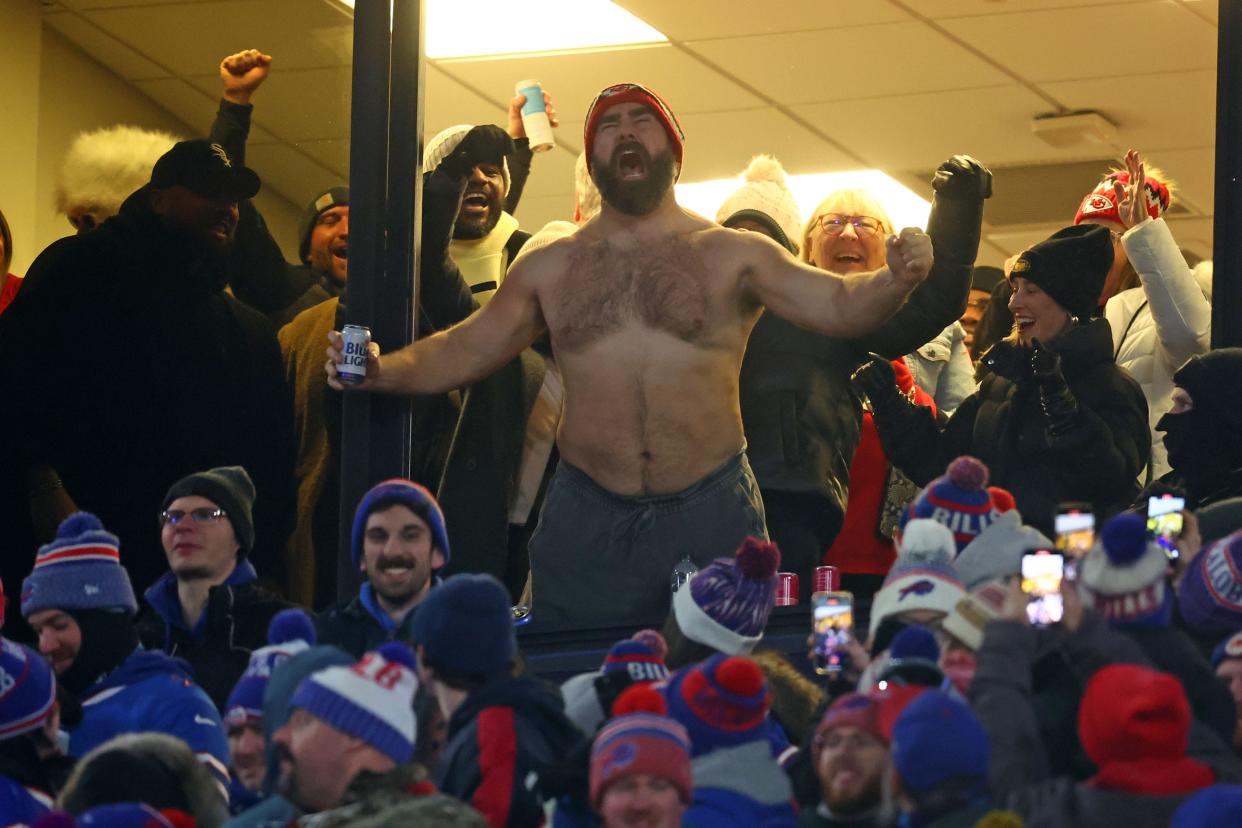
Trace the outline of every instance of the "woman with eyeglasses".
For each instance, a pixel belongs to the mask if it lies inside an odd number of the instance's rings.
[[[803,600],[809,599],[813,568],[823,562],[839,566],[845,576],[843,586],[865,596],[877,590],[892,560],[891,544],[886,551],[874,522],[864,532],[876,547],[854,548],[845,556],[824,558],[841,530],[853,486],[851,467],[863,428],[863,406],[849,384],[849,375],[874,352],[897,360],[933,339],[962,315],[979,240],[983,201],[991,192],[991,174],[974,159],[957,155],[940,166],[932,183],[935,193],[927,230],[934,243],[935,263],[929,277],[887,323],[857,340],[826,337],[797,327],[765,312],[752,332],[741,370],[741,405],[749,456],[761,488],[769,532],[782,551],[782,570],[799,573]],[[826,200],[815,212],[799,239],[777,240],[793,251],[800,247],[803,260],[838,273],[860,272],[877,266],[870,257],[878,248],[882,264],[887,227],[874,220],[874,203],[844,200]],[[845,217],[840,224],[825,216],[829,211]],[[882,482],[869,488],[881,492]]]
[[[988,465],[992,483],[1011,491],[1024,522],[1051,536],[1057,503],[1068,501],[1090,502],[1100,521],[1126,507],[1138,492],[1136,477],[1146,462],[1150,443],[1146,402],[1137,381],[1113,362],[1112,335],[1108,320],[1096,318],[1098,297],[1114,259],[1109,231],[1094,224],[1065,228],[1021,254],[1010,271],[1012,294],[1009,304],[1015,323],[1011,333],[981,357],[986,372],[979,388],[942,427],[928,411],[912,405],[893,390],[892,372],[885,360],[875,359],[856,373],[855,386],[869,399],[886,454],[915,484],[927,484],[956,456],[973,455]]]

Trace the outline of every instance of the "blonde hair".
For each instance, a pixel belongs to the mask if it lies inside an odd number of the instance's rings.
[[[1169,201],[1171,207],[1179,187],[1178,183],[1164,172],[1162,168],[1145,161],[1143,165],[1146,177],[1155,179],[1165,185],[1169,193]],[[1123,159],[1120,166],[1112,166],[1101,180],[1117,173],[1128,173]]]
[[[827,213],[837,213],[849,215],[864,215],[877,219],[881,225],[881,232],[886,235],[893,233],[893,223],[879,201],[866,190],[859,188],[837,190],[827,196],[814,210],[805,225],[802,233],[800,258],[803,262],[810,263],[810,236],[820,217]]]

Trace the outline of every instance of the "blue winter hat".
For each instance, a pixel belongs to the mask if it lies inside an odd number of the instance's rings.
[[[932,519],[947,527],[953,533],[958,554],[1001,514],[994,506],[991,493],[988,489],[988,467],[978,459],[968,456],[961,456],[952,461],[943,475],[931,481],[919,494],[902,515],[901,528],[912,518]]]
[[[1242,629],[1242,530],[1215,542],[1201,552],[1190,564],[1182,580],[1179,597],[1181,614],[1188,627],[1199,634],[1219,634]]]
[[[450,561],[450,549],[444,516],[438,503],[429,490],[414,481],[402,478],[391,478],[376,485],[365,494],[356,509],[351,534],[351,553],[355,568],[360,565],[363,549],[363,540],[367,519],[379,501],[392,499],[399,501],[426,522],[432,534],[432,544],[442,552],[445,567]]]
[[[46,609],[73,610],[102,609],[137,613],[137,604],[128,573],[120,566],[119,539],[106,531],[97,517],[87,512],[77,512],[61,522],[53,541],[39,549],[33,571],[23,582],[21,597],[21,611],[24,618]]]
[[[684,726],[691,739],[692,757],[702,756],[717,749],[767,739],[766,718],[771,699],[765,678],[757,665],[746,657],[717,654],[702,662],[678,671],[663,688],[669,716]]]
[[[424,660],[432,665],[477,675],[491,675],[509,671],[516,657],[517,647],[509,595],[499,581],[487,574],[458,574],[448,578],[418,606],[412,625],[411,638],[414,644],[422,647]]]
[[[740,655],[752,652],[761,639],[775,601],[776,576],[781,554],[775,544],[748,536],[736,551],[734,557],[717,559],[691,577],[688,583],[673,595],[673,613],[680,631],[689,639],[728,655]]]
[[[224,707],[223,721],[228,730],[261,722],[263,717],[263,697],[268,681],[275,669],[295,654],[305,651],[316,643],[316,633],[309,615],[301,609],[294,608],[281,611],[270,621],[267,637],[268,645],[252,651],[247,668],[235,686]]]
[[[1242,824],[1242,786],[1218,784],[1202,789],[1186,800],[1175,812],[1169,828],[1234,828]]]
[[[940,691],[930,690],[919,695],[899,716],[893,727],[892,752],[894,766],[905,788],[915,793],[930,792],[947,780],[960,777],[985,779],[988,767],[989,748],[987,735],[978,719],[968,706]]]
[[[29,648],[0,637],[0,742],[37,729],[42,726],[52,708],[55,697],[55,682],[50,665],[46,660]]]
[[[1166,583],[1169,567],[1167,555],[1162,548],[1148,537],[1145,519],[1137,514],[1124,513],[1109,520],[1102,529],[1099,539],[1080,565],[1080,583],[1090,594],[1095,612],[1113,623],[1167,626],[1172,619],[1172,594]]]
[[[363,741],[399,764],[407,762],[413,755],[416,733],[413,703],[418,684],[414,671],[414,656],[406,645],[396,641],[387,643],[368,653],[355,665],[330,667],[313,674],[300,684],[291,701],[291,707],[303,709],[341,731]]]

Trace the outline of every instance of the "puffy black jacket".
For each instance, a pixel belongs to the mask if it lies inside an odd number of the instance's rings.
[[[381,644],[393,640],[403,641],[412,646],[412,622],[416,613],[411,611],[397,628],[391,631],[381,624],[366,608],[359,597],[355,597],[329,608],[318,614],[315,619],[318,644],[336,646],[358,659]]]

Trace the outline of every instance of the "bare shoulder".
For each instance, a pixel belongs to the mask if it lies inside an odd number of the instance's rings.
[[[714,223],[710,223],[692,233],[693,242],[714,256],[723,256],[744,266],[754,267],[792,257],[781,245],[761,233],[723,227]]]

